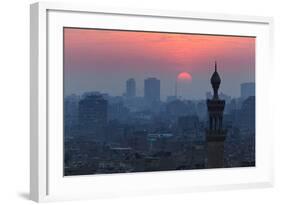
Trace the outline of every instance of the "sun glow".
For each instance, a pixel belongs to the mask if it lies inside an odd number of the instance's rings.
[[[192,77],[190,73],[186,72],[182,72],[178,74],[177,79],[183,81],[192,81]]]

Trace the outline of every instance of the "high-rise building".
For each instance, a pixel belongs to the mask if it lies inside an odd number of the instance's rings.
[[[103,139],[105,136],[105,132],[107,121],[107,112],[108,102],[100,95],[87,95],[86,97],[79,101],[79,126],[80,134],[84,136],[92,136],[96,138],[97,139]]]
[[[160,80],[159,80],[156,78],[146,78],[144,82],[144,96],[145,100],[149,103],[153,103],[161,101],[160,100]]]
[[[134,79],[132,78],[131,78],[127,80],[126,83],[126,96],[130,98],[133,97],[137,96],[136,95],[136,83]]]
[[[245,99],[251,96],[255,96],[255,83],[253,82],[246,82],[248,83],[243,83],[240,85],[241,93],[241,98]]]
[[[217,65],[215,62],[215,71],[212,76],[210,80],[212,85],[213,91],[213,98],[211,99],[207,99],[208,112],[209,116],[209,127],[206,131],[207,149],[207,167],[210,168],[220,168],[224,166],[224,143],[226,135],[226,130],[222,128],[224,127],[222,125],[224,108],[225,106],[225,101],[220,99],[219,98],[218,91],[221,81],[220,77],[217,71]]]
[[[245,129],[250,131],[251,132],[255,132],[255,96],[251,96],[249,97],[243,101],[240,114],[238,118],[238,122],[240,129],[245,130]]]

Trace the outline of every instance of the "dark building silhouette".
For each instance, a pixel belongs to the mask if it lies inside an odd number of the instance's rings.
[[[84,136],[89,136],[93,137],[97,139],[103,139],[105,136],[105,130],[107,122],[107,112],[108,102],[100,95],[87,95],[86,97],[79,101],[79,125],[81,133],[80,134]]]
[[[121,102],[117,103],[115,103],[109,104],[108,109],[108,120],[117,120],[121,122],[126,122],[127,117],[128,119],[129,109]]]
[[[179,100],[177,100],[167,103],[166,107],[166,111],[171,117],[175,117],[176,118],[180,116],[184,116],[189,114],[189,110],[188,107],[183,101]]]
[[[73,94],[69,96],[66,96],[64,99],[64,131],[66,135],[69,135],[76,131],[74,130],[77,129],[78,123],[78,112],[79,100],[79,96]]]
[[[250,96],[242,103],[241,112],[238,118],[239,120],[239,122],[240,128],[245,130],[245,129],[251,132],[255,132],[255,96]]]
[[[203,121],[206,119],[207,115],[207,109],[205,100],[201,100],[197,103],[196,108],[196,114],[202,122]]]
[[[160,100],[160,80],[159,80],[156,78],[146,78],[144,82],[144,96],[145,100],[149,103],[153,103],[161,101]]]
[[[132,78],[131,78],[127,80],[126,83],[126,96],[130,98],[135,97],[136,95],[136,83],[134,79]]]
[[[167,96],[166,101],[167,103],[177,100],[177,96]]]
[[[192,145],[192,152],[191,157],[192,155],[191,164],[191,168],[194,169],[201,169],[205,168],[205,163],[206,147],[204,142],[202,141],[194,141]]]
[[[212,86],[213,90],[213,98],[211,99],[207,99],[207,103],[209,118],[209,127],[206,131],[207,149],[207,167],[210,168],[219,168],[224,167],[224,143],[226,135],[226,130],[222,128],[223,114],[225,105],[225,101],[224,100],[220,100],[218,95],[218,91],[221,81],[220,77],[217,71],[217,65],[215,62],[215,71],[212,76],[210,81],[211,81]]]
[[[251,96],[255,96],[255,83],[253,82],[246,82],[248,83],[243,83],[240,85],[241,91],[241,98],[245,99]]]

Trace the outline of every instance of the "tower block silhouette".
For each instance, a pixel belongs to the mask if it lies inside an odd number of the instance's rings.
[[[220,77],[217,71],[217,64],[215,61],[215,70],[210,80],[213,90],[213,98],[211,99],[207,99],[207,103],[209,119],[209,128],[206,129],[207,152],[207,168],[217,168],[224,167],[224,143],[226,136],[227,131],[222,127],[224,107],[225,107],[225,101],[220,99],[219,100],[218,91],[221,81]]]

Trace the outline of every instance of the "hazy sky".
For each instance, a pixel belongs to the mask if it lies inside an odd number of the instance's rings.
[[[255,82],[255,38],[247,37],[220,36],[208,35],[180,34],[124,31],[86,29],[64,28],[64,81],[65,95],[73,93],[80,94],[86,91],[99,91],[107,93],[111,95],[122,95],[125,91],[125,84],[127,79],[134,78],[137,84],[137,95],[143,96],[144,79],[150,77],[155,77],[161,80],[161,97],[164,101],[168,95],[174,95],[175,91],[175,84],[179,73],[184,72],[188,72],[192,77],[192,81],[178,82],[178,94],[188,99],[201,99],[205,98],[205,93],[211,90],[210,78],[214,70],[214,62],[217,61],[218,67],[218,71],[222,80],[220,91],[232,96],[240,96],[240,84],[244,82]]]

